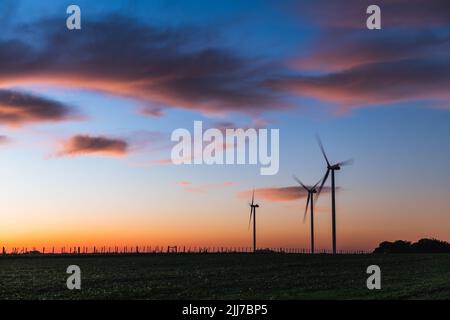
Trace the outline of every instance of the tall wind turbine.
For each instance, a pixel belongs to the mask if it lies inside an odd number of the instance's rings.
[[[314,185],[315,186],[308,187],[305,185],[294,175],[293,178],[306,190],[308,194],[307,199],[305,210],[303,218],[303,224],[306,220],[306,219],[309,203],[311,203],[310,209],[311,219],[311,252],[313,255],[315,250],[314,241],[314,201],[313,197],[316,192],[317,194],[317,187],[321,180]]]
[[[351,159],[334,164],[330,164],[325,152],[324,148],[319,136],[316,136],[319,146],[324,157],[327,165],[327,170],[317,193],[316,198],[317,199],[331,171],[331,184],[332,206],[332,238],[333,254],[336,254],[336,219],[335,196],[335,171],[341,170],[341,166],[349,165],[353,163],[353,159]]]
[[[252,198],[252,202],[249,204],[251,209],[250,216],[249,225],[249,229],[253,216],[253,252],[256,252],[256,208],[259,208],[259,205],[254,203],[254,189],[253,191]]]

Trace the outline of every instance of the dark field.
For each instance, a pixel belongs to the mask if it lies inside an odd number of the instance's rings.
[[[0,257],[0,299],[450,299],[450,254],[406,255],[340,255],[262,254],[165,254],[158,255],[63,257]],[[66,287],[66,267],[72,264],[80,266],[82,273],[82,290],[69,291]],[[382,273],[381,290],[368,290],[366,286],[366,267],[372,264],[379,265]]]

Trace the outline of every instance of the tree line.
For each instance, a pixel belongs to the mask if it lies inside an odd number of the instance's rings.
[[[425,238],[413,243],[408,241],[398,240],[393,242],[385,241],[380,243],[378,247],[374,251],[374,253],[450,253],[450,243],[442,241],[435,239],[429,239]]]

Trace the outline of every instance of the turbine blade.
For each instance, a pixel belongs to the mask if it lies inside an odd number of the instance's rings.
[[[306,206],[303,218],[303,223],[305,223],[308,209],[311,196],[311,194],[312,193],[308,192],[307,203],[306,201]]]
[[[323,179],[318,191],[317,191],[315,199],[315,205],[317,202],[317,200],[320,194],[327,179],[329,175],[330,171],[330,169],[327,169],[326,173]]]
[[[301,181],[301,180],[294,175],[293,176],[294,180],[296,180],[306,191],[310,191],[309,190]]]
[[[254,195],[255,191],[253,188],[252,199],[252,206],[254,203]]]
[[[322,182],[322,178],[320,179],[319,180],[312,188],[312,190],[316,189],[317,186]]]
[[[253,213],[253,207],[251,207],[250,217],[249,220],[248,229],[250,229],[252,219]]]
[[[349,159],[338,163],[339,167],[340,166],[352,165],[354,163],[354,159]]]
[[[316,138],[322,153],[325,159],[328,166],[330,166],[330,163],[326,155],[323,145],[319,136],[317,135],[316,134]]]

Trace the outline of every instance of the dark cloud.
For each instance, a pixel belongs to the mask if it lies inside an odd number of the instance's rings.
[[[146,116],[153,117],[161,117],[163,114],[162,108],[160,107],[154,108],[156,107],[143,107],[138,110],[139,114]]]
[[[269,81],[267,84],[278,89],[288,90],[304,96],[310,96],[337,103],[342,106],[351,107],[390,103],[401,101],[422,100],[439,100],[448,101],[450,94],[448,90],[450,83],[450,63],[446,60],[403,60],[399,61],[363,65],[342,71],[321,76],[296,76]]]
[[[364,64],[394,61],[409,59],[417,59],[426,58],[431,56],[438,57],[442,59],[447,57],[450,50],[450,34],[442,34],[439,32],[431,30],[411,31],[406,33],[398,30],[386,30],[381,33],[361,31],[337,30],[321,35],[311,46],[311,48],[305,56],[294,59],[292,65],[300,70],[308,69],[326,71],[332,71],[341,70]]]
[[[311,18],[317,18],[320,31],[309,49],[305,54],[290,61],[290,65],[297,70],[296,74],[286,77],[280,77],[266,83],[275,90],[285,90],[303,96],[308,96],[328,101],[342,108],[349,108],[387,104],[406,101],[421,101],[430,106],[447,107],[450,96],[447,89],[450,81],[450,62],[447,57],[450,50],[450,35],[446,26],[450,26],[450,9],[448,1],[433,0],[429,1],[410,1],[398,0],[377,2],[382,11],[382,30],[376,31],[367,30],[365,24],[366,15],[364,10],[373,2],[361,0],[335,1],[319,1],[312,2],[302,2],[295,4],[305,9],[299,14],[304,14]]]
[[[386,28],[393,27],[406,27],[419,28],[448,25],[450,21],[450,4],[448,0],[379,0],[375,2],[371,0],[351,0],[339,1],[317,0],[315,1],[291,1],[287,7],[290,12],[295,12],[304,19],[325,27],[330,27],[365,28],[367,16],[366,10],[369,5],[377,4],[381,9],[382,17],[382,27]]]
[[[319,0],[318,2],[298,2],[306,8],[302,13],[320,14],[323,30],[317,33],[318,40],[309,53],[295,60],[293,70],[286,70],[280,63],[238,54],[238,49],[226,48],[212,43],[210,35],[206,36],[196,28],[165,28],[151,26],[124,16],[107,16],[94,21],[85,20],[82,32],[70,32],[60,27],[60,21],[49,20],[44,23],[26,25],[16,29],[17,39],[0,41],[0,87],[10,87],[37,83],[95,90],[134,99],[142,106],[138,111],[143,115],[160,117],[166,108],[181,108],[213,114],[244,112],[254,116],[264,111],[290,108],[288,101],[293,93],[353,106],[377,104],[416,99],[444,100],[448,98],[445,90],[448,79],[448,59],[446,53],[450,48],[448,33],[441,27],[449,22],[443,18],[448,14],[443,1],[395,1],[382,3],[383,21],[395,25],[380,32],[365,29],[365,1],[332,2]],[[346,20],[355,15],[364,19],[364,24],[358,28],[344,26],[332,29],[327,27],[341,19]],[[421,29],[416,27],[428,23],[432,14],[437,20]],[[402,29],[406,22],[414,24],[412,29]],[[33,42],[26,40],[29,32],[33,32]],[[399,14],[396,19],[390,17],[391,11]],[[311,69],[321,73],[310,73]]]
[[[128,145],[127,141],[120,139],[101,136],[77,135],[71,138],[63,144],[63,148],[57,155],[64,156],[77,155],[90,154],[94,154],[116,156],[120,156],[125,155],[128,151]]]
[[[261,86],[261,82],[274,71],[274,66],[262,60],[246,58],[229,49],[199,44],[200,32],[191,28],[170,29],[156,28],[122,16],[111,16],[94,22],[84,21],[84,28],[82,32],[69,32],[60,26],[60,22],[50,20],[36,28],[32,25],[22,28],[23,33],[37,29],[35,42],[40,46],[30,44],[16,39],[0,42],[0,86],[5,86],[9,83],[46,83],[92,89],[129,97],[145,102],[196,110],[212,113],[223,113],[235,111],[256,113],[270,108],[287,107],[271,89]],[[159,115],[161,110],[143,109],[152,115]]]
[[[73,116],[73,108],[54,100],[19,91],[0,89],[0,124],[17,125],[21,125],[26,123],[43,122],[53,122],[67,120]]]

